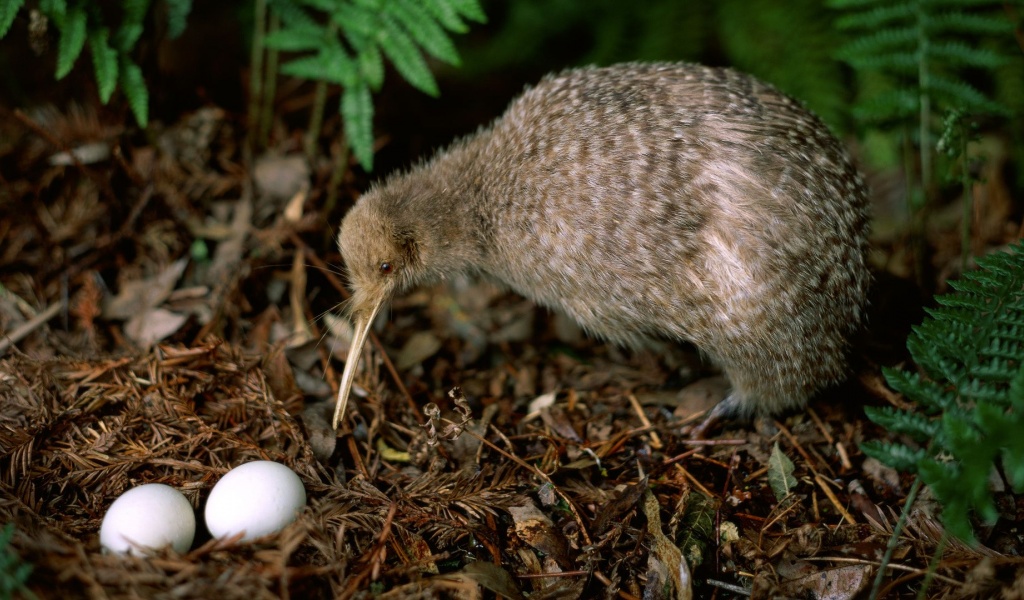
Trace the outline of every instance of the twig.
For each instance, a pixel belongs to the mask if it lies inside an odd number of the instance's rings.
[[[39,124],[19,109],[15,109],[13,113],[15,118],[58,150],[68,153],[76,168],[96,184],[99,189],[108,200],[114,204],[118,201],[109,183],[84,165],[73,151],[65,143],[53,136],[51,132]]]
[[[856,523],[856,519],[845,508],[839,501],[834,492],[830,489],[828,480],[820,474],[815,474],[815,481],[845,521],[852,523]]]
[[[549,476],[539,469],[534,466],[527,463],[518,457],[500,448],[482,436],[468,429],[463,431],[510,460],[539,477],[552,486],[552,489],[565,500],[570,509],[575,516],[586,545],[592,545],[592,541],[589,536],[582,518],[571,499],[551,480]],[[491,425],[492,430],[498,429]]]
[[[10,347],[18,342],[34,330],[59,314],[65,307],[65,302],[59,302],[51,305],[42,312],[14,329],[0,340],[0,356],[4,355]]]
[[[652,428],[652,425],[634,394],[628,394],[627,398],[642,424],[647,428]],[[661,449],[663,446],[661,439],[657,432],[652,430],[650,433],[651,447],[657,450]]]

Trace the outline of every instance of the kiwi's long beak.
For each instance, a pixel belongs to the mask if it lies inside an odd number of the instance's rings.
[[[333,428],[337,429],[339,422],[344,414],[347,403],[363,347],[375,318],[384,302],[376,302],[369,311],[360,311],[354,314],[354,333],[340,384],[333,421]]]

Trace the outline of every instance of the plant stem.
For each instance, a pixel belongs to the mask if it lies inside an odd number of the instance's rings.
[[[929,205],[929,193],[932,180],[932,160],[930,134],[931,111],[930,76],[928,60],[929,52],[929,40],[926,25],[927,16],[922,1],[915,2],[917,35],[919,106],[919,148],[920,188],[913,216],[915,223],[915,252],[918,283],[922,285],[924,276],[925,244],[925,236],[927,221],[927,209]]]
[[[346,136],[343,132],[338,141],[339,145],[334,166],[328,186],[328,193],[324,208],[324,215],[330,215],[336,206],[342,181],[347,170],[349,159],[349,147]]]
[[[266,0],[255,0],[254,7],[254,13],[253,36],[250,61],[250,93],[248,115],[248,121],[249,129],[248,133],[249,147],[255,150],[258,140],[259,116],[262,97],[263,49],[266,30],[266,15],[267,11]]]
[[[962,270],[966,272],[971,254],[971,238],[973,207],[972,179],[969,170],[968,150],[969,134],[968,128],[961,118],[956,125],[960,130],[960,159],[961,163],[960,176],[963,193],[962,238]]]
[[[276,92],[278,69],[279,50],[271,48],[267,52],[264,86],[262,97],[262,107],[260,114],[259,142],[261,147],[268,147],[270,131],[273,120],[273,111]],[[275,13],[270,15],[269,32],[273,33],[280,28],[280,21],[279,16]]]
[[[900,535],[906,525],[911,508],[922,485],[922,480],[918,475],[915,479],[907,495],[904,507],[891,535],[884,555],[879,566],[879,570],[875,578],[869,597],[870,600],[877,600],[885,575],[887,566],[891,561],[899,540]]]
[[[307,131],[305,138],[305,153],[308,161],[311,165],[316,157],[317,149],[317,144],[321,132],[325,105],[327,94],[327,83],[321,80],[316,82],[314,102]]]

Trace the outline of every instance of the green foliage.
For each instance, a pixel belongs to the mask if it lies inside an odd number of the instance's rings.
[[[32,565],[22,562],[19,556],[9,547],[15,532],[14,523],[7,523],[0,531],[0,600],[6,600],[14,597],[15,592],[19,592],[22,597],[31,598],[36,596],[24,586],[32,570]]]
[[[960,281],[950,282],[956,293],[936,297],[939,307],[929,311],[930,317],[913,331],[907,346],[924,375],[889,369],[884,372],[890,386],[915,403],[916,410],[868,409],[868,416],[887,429],[908,436],[926,448],[871,442],[863,444],[864,452],[897,469],[918,473],[944,507],[943,519],[950,532],[963,540],[974,541],[969,515],[973,512],[986,522],[992,522],[999,516],[988,489],[988,479],[994,465],[1000,465],[1015,491],[1024,491],[1024,368],[1024,242],[1017,242],[1010,253],[999,252],[978,260],[979,270],[967,273]]]
[[[150,0],[129,0],[119,3],[120,12],[114,26],[107,21],[108,15],[103,11],[99,0],[40,0],[38,7],[40,13],[54,25],[59,33],[55,73],[57,80],[64,78],[74,67],[87,46],[91,55],[94,73],[101,102],[106,104],[119,84],[138,123],[145,128],[148,121],[148,93],[140,68],[132,59],[131,54],[145,29],[145,20],[152,7]],[[173,38],[182,32],[191,6],[191,0],[164,0],[169,33]],[[17,14],[24,4],[24,0],[0,0],[0,38],[4,37],[12,25]]]
[[[872,71],[884,74],[889,82],[888,89],[878,90],[855,108],[855,116],[863,122],[874,125],[897,125],[917,117],[927,104],[948,109],[957,107],[976,113],[1004,113],[1005,109],[961,77],[966,69],[993,70],[1007,62],[1007,58],[994,50],[977,44],[981,36],[1012,34],[1013,26],[1002,14],[998,3],[970,0],[830,0],[830,6],[848,11],[835,22],[838,28],[855,33],[859,36],[839,50],[839,57],[858,71]]]
[[[383,57],[387,58],[404,78],[416,88],[432,96],[439,94],[437,84],[424,57],[424,53],[449,64],[459,65],[460,59],[448,32],[462,33],[468,30],[467,21],[483,22],[485,17],[477,0],[270,0],[267,6],[281,18],[281,28],[267,36],[264,42],[267,47],[282,51],[304,53],[281,66],[283,73],[307,79],[340,85],[344,88],[340,108],[350,146],[359,161],[368,169],[372,167],[372,131],[373,105],[370,92],[381,87],[384,77]]]

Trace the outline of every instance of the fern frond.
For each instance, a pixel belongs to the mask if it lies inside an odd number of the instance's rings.
[[[889,6],[878,6],[864,12],[845,15],[836,20],[836,27],[843,30],[854,29],[872,29],[884,26],[889,26],[896,22],[901,22],[914,16],[913,4],[896,4]]]
[[[886,442],[872,441],[867,441],[860,446],[864,454],[902,472],[916,473],[918,464],[929,456],[925,449],[912,449],[905,445]]]
[[[281,28],[267,35],[263,40],[266,46],[274,49],[293,52],[318,49],[324,45],[327,32],[323,28],[316,26],[296,25],[291,27]]]
[[[399,23],[417,44],[433,56],[449,64],[457,66],[460,62],[459,56],[451,40],[439,24],[432,19],[428,11],[417,3],[410,0],[392,0],[385,5],[385,11]]]
[[[0,38],[3,38],[9,30],[18,12],[24,4],[24,0],[0,0]]]
[[[447,30],[457,33],[464,33],[468,31],[469,27],[463,20],[460,14],[452,4],[446,0],[423,0],[423,6],[431,15],[436,20]]]
[[[126,58],[122,58],[119,70],[119,83],[135,118],[141,127],[145,128],[148,123],[148,93],[141,69],[135,64]]]
[[[77,6],[66,13],[65,17],[58,26],[60,30],[60,38],[58,46],[57,66],[55,76],[59,80],[66,76],[72,68],[83,50],[87,34],[87,15],[83,7]]]
[[[868,8],[891,4],[891,0],[827,0],[826,5],[830,8],[845,10],[851,10]]]
[[[936,33],[977,34],[986,34],[995,35],[1012,33],[1014,28],[1012,23],[1006,18],[986,15],[965,13],[961,11],[950,11],[930,16],[928,24],[930,30]]]
[[[850,60],[914,48],[918,38],[918,33],[914,27],[905,26],[897,28],[887,29],[859,37],[853,41],[841,47],[837,53],[842,60]]]
[[[375,45],[371,44],[358,53],[359,69],[361,76],[367,83],[371,89],[377,90],[381,87],[384,77],[384,67],[382,55],[379,48]]]
[[[438,0],[443,2],[454,9],[458,14],[467,19],[479,23],[487,23],[487,18],[478,0]]]
[[[928,55],[930,59],[942,61],[946,65],[953,67],[966,66],[992,69],[1001,66],[1008,61],[1005,57],[987,49],[970,47],[962,42],[956,41],[934,42],[928,46]]]
[[[439,94],[436,82],[421,54],[412,40],[400,26],[390,16],[384,15],[381,20],[384,28],[377,33],[377,38],[380,42],[382,50],[402,76],[411,84],[422,92],[435,97]]]
[[[871,420],[888,430],[907,435],[919,442],[926,442],[939,434],[941,426],[936,420],[923,414],[906,412],[898,410],[893,407],[865,407],[865,411]]]
[[[341,112],[347,137],[356,157],[368,170],[372,169],[373,157],[373,137],[372,124],[374,109],[369,87],[365,85],[358,86],[348,86],[343,90],[341,105]]]
[[[192,0],[165,0],[167,11],[167,25],[168,35],[171,39],[175,39],[182,34],[187,24],[187,17],[191,12],[192,4]]]
[[[887,91],[855,106],[853,110],[854,116],[862,122],[874,124],[887,124],[895,121],[899,121],[915,115],[919,107],[919,95],[908,89],[900,88]]]
[[[998,458],[1015,489],[1024,489],[1024,395],[1024,241],[1018,241],[1008,253],[997,253],[978,259],[978,269],[952,284],[954,294],[938,297],[938,307],[929,310],[929,319],[914,329],[907,347],[928,377],[889,369],[884,372],[890,385],[917,403],[922,412],[901,413],[892,409],[868,410],[868,417],[892,430],[914,435],[916,439],[931,438],[927,453],[897,444],[869,444],[864,452],[898,468],[918,472],[943,505],[943,520],[950,532],[966,540],[973,540],[969,515],[974,514],[989,522],[998,516],[988,488],[988,475]],[[937,421],[929,416],[938,407],[942,412]]]
[[[121,3],[123,11],[121,24],[112,38],[112,46],[123,53],[127,53],[135,46],[144,29],[144,20],[150,4],[150,0],[129,0]]]
[[[108,44],[109,30],[105,28],[98,28],[89,33],[89,47],[93,62],[95,75],[100,99],[104,105],[108,102],[116,86],[118,79],[118,53]]]

